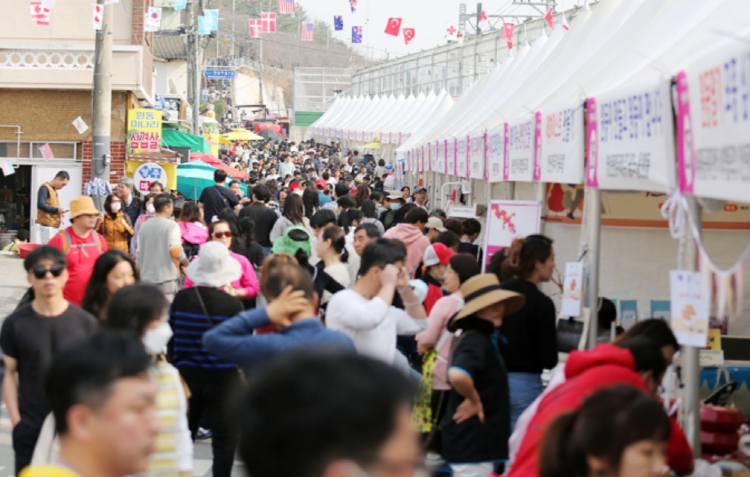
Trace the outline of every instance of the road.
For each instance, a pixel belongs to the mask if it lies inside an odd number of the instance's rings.
[[[0,322],[14,310],[16,305],[27,289],[28,285],[21,259],[4,256],[0,256]],[[11,425],[4,402],[0,414],[0,477],[13,477],[14,457],[12,446]],[[196,443],[194,449],[194,456],[193,477],[211,477],[212,454],[209,440]],[[247,477],[243,470],[242,463],[236,460],[231,477]]]

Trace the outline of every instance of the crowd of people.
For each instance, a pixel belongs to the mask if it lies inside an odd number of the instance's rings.
[[[55,193],[67,182],[63,170],[46,190],[48,228],[54,229],[63,215],[72,223],[26,257],[24,265],[33,294],[3,323],[0,339],[6,370],[2,392],[14,429],[15,471],[27,477],[191,475],[193,442],[210,432],[214,477],[230,477],[236,452],[252,477],[411,476],[448,469],[456,477],[486,477],[496,471],[512,477],[660,477],[666,464],[678,475],[689,475],[693,461],[683,433],[655,398],[661,380],[678,346],[666,323],[658,320],[638,324],[614,342],[571,353],[565,363],[558,363],[555,303],[539,289],[555,272],[554,243],[542,234],[516,239],[512,246],[485,260],[479,220],[448,218],[442,210],[429,210],[425,188],[387,190],[388,171],[382,162],[312,142],[235,148],[232,160],[240,170],[249,169],[248,196],[244,198],[220,169],[196,202],[179,200],[157,183],[147,195],[138,197],[129,178],[122,178],[100,213],[90,197],[78,197],[63,211]],[[544,388],[542,370],[552,370],[552,381]]]

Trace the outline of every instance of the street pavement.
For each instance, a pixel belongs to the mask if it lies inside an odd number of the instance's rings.
[[[0,323],[13,311],[20,299],[28,288],[22,259],[0,255]],[[4,402],[0,410],[0,477],[14,477],[14,457],[12,444],[11,424]],[[210,440],[197,442],[194,447],[194,456],[193,477],[211,477],[212,455]],[[232,477],[246,477],[242,464],[239,460],[235,460],[235,464],[233,468]]]

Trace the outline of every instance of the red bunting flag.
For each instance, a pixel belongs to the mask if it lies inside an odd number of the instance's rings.
[[[262,20],[258,19],[249,19],[249,30],[250,38],[262,38]]]
[[[554,28],[553,9],[551,7],[550,9],[544,17],[544,18],[547,22],[552,30],[554,30]]]
[[[503,30],[504,38],[508,45],[508,49],[513,49],[514,32],[514,28],[516,26],[512,23],[503,23]]]
[[[403,28],[403,33],[405,44],[407,45],[411,42],[415,35],[415,28],[405,28],[407,27]]]
[[[94,4],[93,21],[93,25],[96,30],[101,30],[103,23],[103,5],[99,4]]]
[[[479,17],[479,21],[488,21],[488,17],[486,11],[482,10]]]
[[[400,18],[389,18],[387,26],[385,30],[385,34],[394,36],[398,36],[401,27],[402,19]]]

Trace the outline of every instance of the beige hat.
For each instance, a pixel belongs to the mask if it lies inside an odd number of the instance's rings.
[[[74,199],[70,201],[70,218],[73,219],[79,216],[84,215],[100,215],[101,213],[95,206],[92,198],[88,196],[82,196]]]
[[[403,194],[399,191],[389,191],[386,197],[387,199],[392,200],[403,199]]]
[[[441,232],[445,232],[447,230],[444,226],[443,221],[436,217],[430,217],[427,222],[425,226],[426,231],[427,230],[431,229],[435,229]]]
[[[521,309],[525,303],[525,297],[518,293],[502,289],[499,280],[495,274],[488,273],[472,277],[461,285],[461,292],[464,298],[465,304],[461,311],[452,319],[449,325],[449,330],[456,321],[471,315],[482,309],[500,302],[506,302],[505,314],[511,314]]]

